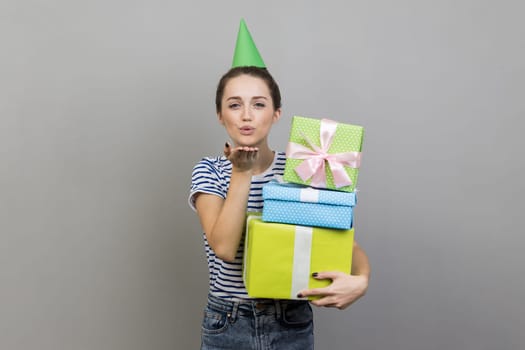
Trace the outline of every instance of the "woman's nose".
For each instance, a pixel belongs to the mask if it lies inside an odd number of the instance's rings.
[[[252,117],[251,113],[249,109],[245,108],[243,111],[242,115],[242,119],[245,120],[251,120],[252,118]]]

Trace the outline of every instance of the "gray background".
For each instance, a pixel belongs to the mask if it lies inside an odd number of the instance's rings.
[[[523,1],[249,1],[235,1],[5,0],[0,3],[0,349],[94,349],[98,350],[191,349],[198,348],[201,316],[207,290],[207,273],[198,220],[186,203],[192,166],[203,156],[219,154],[227,136],[215,118],[213,100],[218,77],[229,68],[240,17],[244,17],[269,68],[280,83],[284,99],[283,117],[270,138],[276,150],[285,147],[291,115],[326,117],[365,126],[364,158],[360,176],[360,200],[357,210],[357,238],[370,257],[373,272],[368,294],[348,310],[316,309],[317,349],[525,349],[525,310],[523,206],[523,118],[525,114],[525,30]]]

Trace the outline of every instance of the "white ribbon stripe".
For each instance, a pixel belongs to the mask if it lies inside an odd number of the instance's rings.
[[[310,202],[317,203],[319,200],[319,190],[314,189],[310,187],[306,187],[308,188],[301,189],[300,192],[300,201],[303,202]]]
[[[291,299],[297,299],[297,295],[300,291],[309,287],[310,269],[310,264],[313,228],[311,227],[297,226],[295,227],[294,250],[293,265],[292,280],[291,293],[290,295]]]

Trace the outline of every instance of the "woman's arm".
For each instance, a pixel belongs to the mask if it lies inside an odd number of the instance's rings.
[[[314,273],[314,278],[319,279],[331,279],[332,283],[328,286],[324,288],[317,288],[301,291],[299,294],[300,297],[314,296],[322,296],[317,300],[312,300],[311,303],[317,306],[334,307],[342,310],[349,306],[365,294],[367,290],[370,273],[370,267],[367,256],[364,250],[354,241],[352,261],[352,270],[350,275],[342,272],[334,271],[322,272]]]
[[[230,150],[229,145],[225,149],[225,154],[232,163],[232,172],[228,191],[225,200],[215,195],[200,193],[195,200],[195,204],[201,223],[209,244],[217,256],[226,261],[233,261],[240,243],[246,215],[247,205],[251,183],[252,172],[252,168],[257,158],[257,149],[250,147],[238,147]]]

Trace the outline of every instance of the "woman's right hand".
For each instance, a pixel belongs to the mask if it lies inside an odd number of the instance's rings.
[[[252,170],[252,168],[256,162],[258,155],[258,147],[249,147],[245,146],[241,147],[231,147],[227,141],[224,148],[224,155],[229,159],[232,164],[232,170],[243,172]]]

